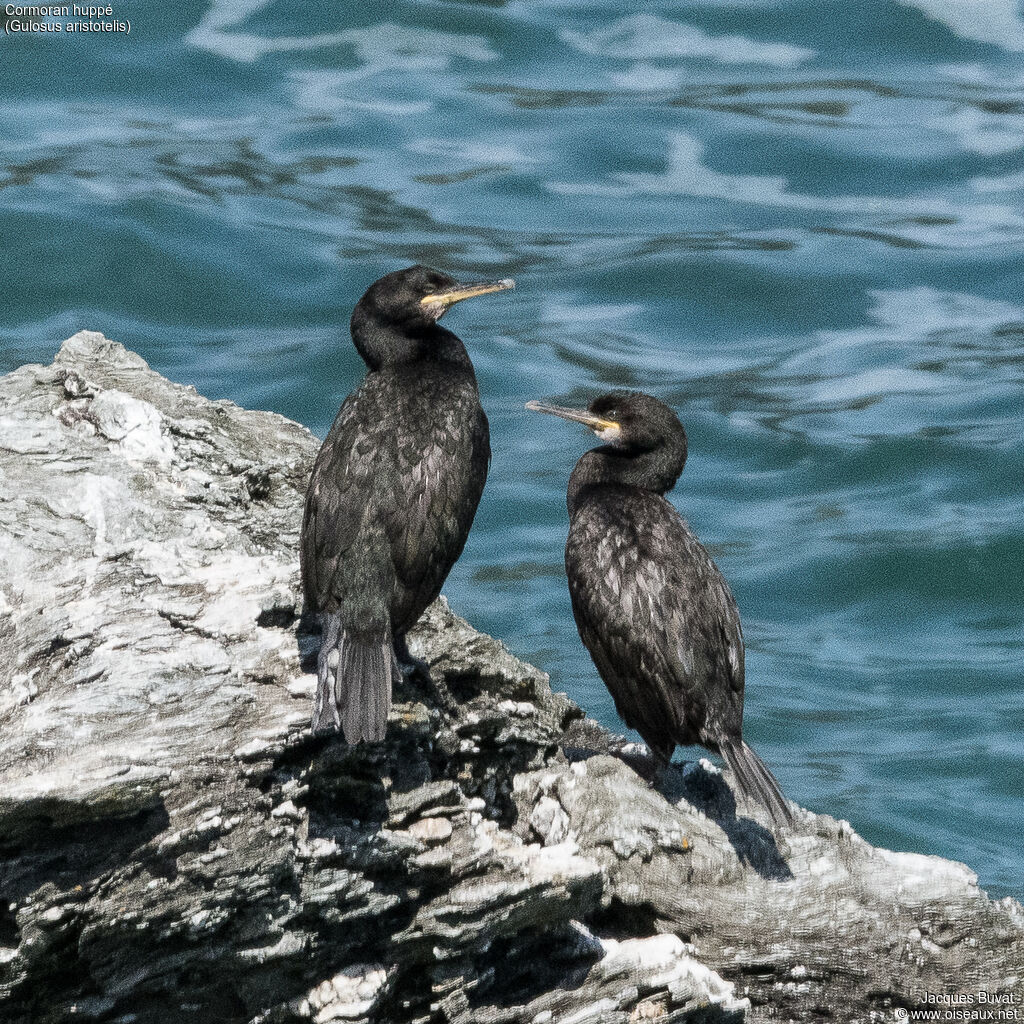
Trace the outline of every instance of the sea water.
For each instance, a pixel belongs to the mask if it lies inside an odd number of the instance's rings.
[[[5,33],[0,74],[0,249],[3,259],[0,371],[51,358],[60,340],[81,328],[100,330],[139,352],[159,371],[213,396],[294,416],[322,436],[363,370],[346,334],[351,306],[376,276],[418,260],[466,278],[515,276],[519,289],[460,305],[446,320],[471,350],[492,427],[493,469],[471,538],[445,589],[457,611],[551,674],[553,682],[609,727],[620,728],[613,706],[574,630],[562,565],[567,473],[591,440],[581,429],[522,410],[530,397],[582,403],[612,387],[644,388],[674,405],[690,433],[690,460],[672,499],[716,556],[739,601],[747,644],[746,735],[799,803],[848,820],[871,842],[968,861],[993,895],[1022,894],[1024,465],[1024,16],[1012,0],[867,0],[858,4],[797,0],[684,0],[645,4],[544,0],[306,4],[253,0],[143,4],[119,0],[97,31]]]

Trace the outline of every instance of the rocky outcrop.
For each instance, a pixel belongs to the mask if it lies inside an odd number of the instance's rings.
[[[296,553],[303,488],[318,443],[305,429],[278,416],[210,401],[155,374],[136,354],[85,331],[65,342],[51,367],[25,366],[0,382],[0,1020],[49,1024],[60,1021],[176,1022],[576,1022],[883,1019],[940,991],[1024,995],[1024,918],[1017,903],[989,901],[967,868],[940,859],[873,849],[841,822],[801,811],[794,832],[775,838],[754,808],[737,810],[726,778],[705,761],[678,769],[655,791],[637,771],[644,754],[603,731],[535,670],[437,603],[420,622],[412,646],[459,699],[457,713],[444,712],[411,682],[398,689],[385,743],[349,748],[337,737],[311,737],[308,728],[317,637],[302,624]]]

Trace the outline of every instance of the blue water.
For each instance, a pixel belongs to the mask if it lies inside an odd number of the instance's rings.
[[[848,820],[872,842],[967,860],[990,893],[1022,895],[1024,464],[1024,12],[1010,0],[884,0],[825,5],[818,0],[696,0],[643,4],[481,0],[320,5],[254,0],[114,5],[131,35],[7,36],[0,40],[0,245],[3,267],[0,370],[50,358],[59,341],[81,327],[101,330],[143,354],[162,373],[248,406],[275,409],[322,433],[363,370],[347,338],[347,316],[362,290],[380,274],[417,260],[463,275],[516,276],[518,291],[465,304],[446,321],[468,341],[492,424],[494,463],[472,537],[446,589],[456,608],[540,667],[603,723],[616,727],[614,708],[575,635],[562,568],[565,478],[588,439],[565,424],[521,410],[529,397],[584,400],[612,386],[642,386],[674,404],[690,432],[691,457],[674,500],[718,558],[740,604],[748,645],[747,734],[797,801]]]

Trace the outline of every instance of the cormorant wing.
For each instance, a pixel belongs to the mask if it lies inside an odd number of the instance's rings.
[[[668,756],[674,744],[700,742],[710,729],[713,737],[721,726],[742,719],[743,644],[735,602],[710,556],[667,500],[648,493],[623,496],[619,508],[605,506],[597,516],[605,522],[586,522],[594,517],[594,506],[582,508],[583,523],[574,523],[566,553],[574,610],[582,637],[625,722],[640,732],[650,747]]]
[[[660,562],[663,658],[672,678],[680,727],[693,737],[686,742],[697,741],[716,749],[715,737],[741,733],[745,655],[738,608],[725,580],[711,556],[673,506],[664,498],[657,499],[664,509],[662,516],[652,517],[652,528],[645,532],[639,544],[649,566]]]
[[[351,582],[344,577],[346,557],[358,542],[365,523],[377,518],[382,508],[392,508],[395,482],[393,437],[383,426],[384,410],[378,408],[377,395],[365,382],[345,400],[316,459],[307,493],[302,534],[301,560],[304,592],[313,599],[317,611],[332,610]]]
[[[411,609],[426,604],[435,597],[465,544],[485,482],[490,454],[487,420],[473,395],[450,396],[449,401],[418,410],[419,432],[396,444],[396,484],[399,514],[385,522],[393,553],[396,578]]]

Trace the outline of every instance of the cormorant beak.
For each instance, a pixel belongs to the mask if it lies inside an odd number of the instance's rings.
[[[500,291],[509,290],[515,288],[515,282],[510,278],[501,280],[471,283],[458,283],[450,287],[424,296],[420,301],[420,305],[434,312],[442,312],[454,304],[465,299]]]
[[[584,424],[603,440],[609,442],[618,440],[621,435],[621,427],[619,423],[602,418],[588,411],[550,405],[532,400],[526,403],[524,407],[529,410],[554,415],[565,419]]]

